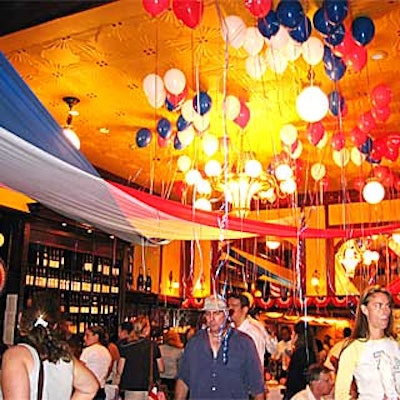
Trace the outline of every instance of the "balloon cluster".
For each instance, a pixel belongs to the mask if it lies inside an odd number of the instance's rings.
[[[172,0],[172,9],[176,17],[184,24],[190,28],[193,29],[197,27],[201,21],[203,15],[204,5],[204,0]],[[143,0],[143,7],[152,17],[156,17],[168,9],[170,4],[170,0]]]

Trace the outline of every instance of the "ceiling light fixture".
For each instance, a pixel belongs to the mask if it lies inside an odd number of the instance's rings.
[[[81,101],[76,97],[71,96],[67,96],[62,99],[68,105],[69,109],[66,124],[63,128],[63,133],[72,145],[78,150],[80,149],[80,140],[78,136],[72,127],[72,123],[73,117],[79,115],[79,112],[78,112],[72,108]]]

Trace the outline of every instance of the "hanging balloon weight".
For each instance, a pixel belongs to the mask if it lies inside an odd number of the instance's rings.
[[[147,146],[151,141],[152,136],[151,131],[147,128],[142,128],[138,130],[136,134],[136,143],[139,148],[143,148]]]
[[[250,118],[250,111],[246,104],[243,102],[241,102],[241,106],[240,111],[238,117],[233,121],[243,129],[246,127]]]
[[[340,44],[344,39],[345,35],[345,29],[343,24],[339,24],[339,25],[332,26],[329,31],[329,34],[326,36],[325,41],[328,44],[332,46],[336,46]]]
[[[177,130],[180,131],[184,130],[191,124],[187,121],[186,121],[182,115],[180,115],[176,123]]]
[[[319,64],[322,60],[324,53],[324,48],[323,44],[320,39],[314,37],[310,37],[307,41],[302,44],[302,56],[306,63],[313,66]]]
[[[274,10],[270,10],[268,14],[263,18],[258,19],[257,26],[261,34],[265,37],[269,39],[277,33],[279,29],[280,25],[276,14]]]
[[[384,84],[379,84],[373,88],[371,94],[371,100],[374,106],[374,107],[378,107],[378,108],[386,106],[391,102],[392,98],[392,91],[388,85]]]
[[[369,17],[361,16],[354,19],[351,26],[352,35],[355,41],[361,45],[364,46],[371,42],[375,34],[375,27],[373,21]]]
[[[193,122],[196,112],[193,107],[193,100],[186,100],[183,104],[181,109],[181,113],[184,119],[188,122]]]
[[[367,50],[366,48],[356,44],[353,48],[351,54],[346,56],[346,61],[347,65],[351,67],[354,71],[358,72],[362,70],[366,64],[367,62],[368,55],[367,54]]]
[[[230,15],[225,18],[225,22],[222,26],[222,35],[224,40],[227,40],[230,45],[236,49],[239,49],[243,45],[245,38],[246,30],[246,26],[242,19],[238,16],[234,15]]]
[[[191,0],[172,0],[172,8],[174,13],[177,18],[187,26],[192,29],[196,28],[200,23],[202,19],[204,7],[204,3],[203,0],[189,1]]]
[[[320,142],[324,135],[325,131],[325,129],[321,121],[317,121],[319,122],[309,123],[307,126],[307,136],[310,143],[315,146]]]
[[[385,122],[389,119],[391,114],[390,107],[388,106],[382,106],[384,107],[376,108],[375,107],[371,109],[371,113],[374,119],[378,122]]]
[[[259,53],[262,49],[264,45],[264,39],[257,28],[255,27],[250,27],[246,28],[245,36],[243,44],[243,48],[246,50],[249,55],[255,55]]]
[[[328,94],[329,106],[329,108],[331,112],[334,116],[338,116],[339,114],[343,109],[345,102],[343,96],[337,91],[335,90]]]
[[[179,95],[184,92],[186,84],[186,80],[185,76],[181,70],[174,68],[172,68],[167,71],[164,76],[164,81],[167,91],[173,95]]]
[[[144,0],[142,1],[144,9],[152,16],[155,17],[162,13],[164,11],[168,9],[169,5],[169,0]]]
[[[246,59],[245,64],[246,71],[248,75],[252,78],[256,80],[258,80],[263,76],[267,69],[267,64],[265,60],[265,57],[261,57],[260,55],[255,55],[257,56],[250,56]]]
[[[252,15],[258,18],[262,18],[263,17],[270,11],[271,7],[272,0],[245,0],[245,6],[249,11]]]
[[[333,135],[332,134],[331,142],[332,148],[337,151],[338,151],[342,150],[345,146],[345,136],[343,132],[338,132]]]
[[[171,141],[170,142],[170,137],[166,138],[162,138],[161,136],[157,136],[157,142],[159,147],[162,148],[166,148],[170,145]]]
[[[324,9],[326,16],[327,20],[333,24],[340,24],[346,17],[348,13],[348,1],[346,0],[330,0],[328,1],[324,1]]]
[[[211,97],[205,92],[199,92],[201,93],[195,95],[193,99],[193,107],[196,112],[201,115],[205,114],[210,110],[212,103]]]
[[[172,132],[172,128],[171,124],[169,120],[165,118],[162,118],[158,121],[157,126],[157,131],[160,137],[164,138],[164,139],[169,137],[170,136]]]
[[[299,43],[303,43],[308,40],[311,34],[312,28],[311,22],[309,18],[307,17],[303,17],[298,25],[294,28],[289,31],[289,33],[290,37]]]
[[[225,107],[226,117],[230,120],[234,120],[239,115],[241,106],[239,99],[235,96],[232,95],[228,95],[225,100]]]
[[[324,8],[320,8],[314,13],[313,20],[313,24],[315,29],[323,35],[328,35],[331,25],[325,16],[325,12]]]
[[[287,28],[292,29],[298,26],[304,17],[304,12],[302,6],[300,2],[296,0],[292,1],[280,1],[277,8],[277,16],[280,23]]]

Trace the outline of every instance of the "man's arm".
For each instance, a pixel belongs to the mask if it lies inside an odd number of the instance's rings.
[[[73,359],[73,382],[74,392],[71,398],[73,400],[88,400],[93,399],[99,388],[99,383],[97,379],[93,373],[80,361],[76,359]]]
[[[185,400],[187,396],[188,392],[188,386],[180,379],[179,378],[176,382],[175,389],[175,395],[174,399],[177,400]],[[259,400],[262,398],[258,399],[255,396],[255,400]]]

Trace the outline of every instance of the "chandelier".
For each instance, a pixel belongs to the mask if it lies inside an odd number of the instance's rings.
[[[73,146],[78,150],[80,149],[80,140],[74,129],[72,125],[73,117],[79,115],[79,112],[72,108],[76,105],[81,101],[76,97],[71,96],[67,96],[62,99],[68,105],[69,109],[65,125],[62,131],[64,135]]]
[[[238,217],[243,218],[247,216],[251,209],[251,200],[256,199],[273,203],[279,198],[281,199],[295,192],[297,187],[292,168],[285,162],[278,163],[271,168],[272,172],[264,171],[261,163],[251,151],[243,151],[243,132],[241,132],[239,149],[232,161],[222,164],[216,159],[209,160],[205,165],[203,171],[196,168],[190,168],[190,158],[184,167],[184,159],[178,159],[178,166],[185,174],[185,180],[187,184],[193,187],[195,199],[193,207],[211,212],[213,203],[224,202],[229,203],[230,213]]]

